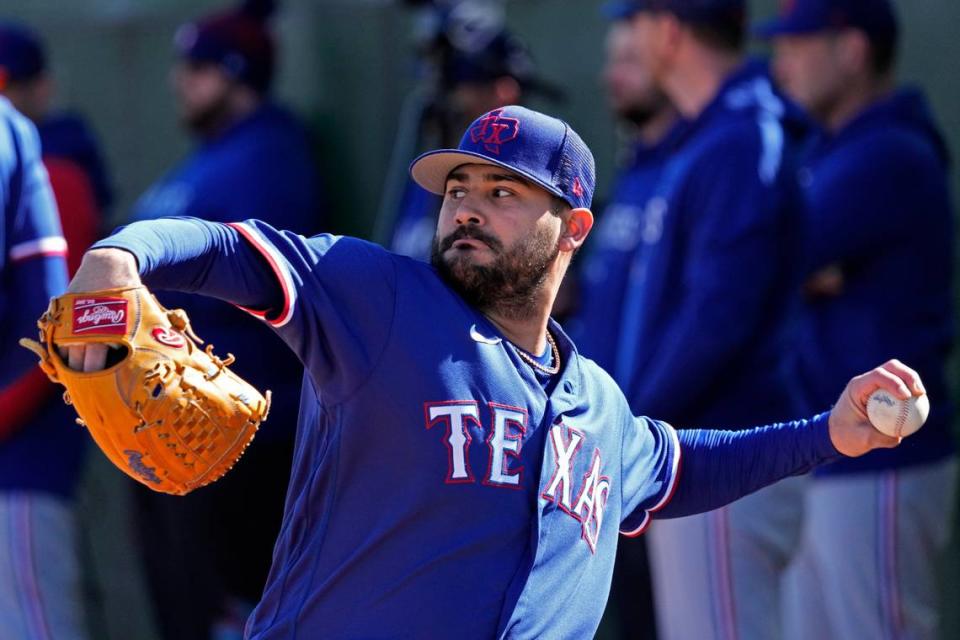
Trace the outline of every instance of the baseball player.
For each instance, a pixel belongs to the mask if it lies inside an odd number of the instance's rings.
[[[592,362],[583,358],[548,312],[573,255],[592,229],[593,154],[565,122],[521,107],[506,106],[482,115],[469,127],[457,148],[426,153],[414,162],[411,175],[427,190],[444,194],[431,265],[395,255],[362,240],[326,235],[305,238],[255,220],[223,225],[190,218],[133,223],[90,251],[70,287],[76,292],[134,284],[194,291],[228,300],[264,319],[304,361],[306,369],[297,446],[283,524],[263,598],[246,625],[248,637],[583,638],[594,634],[605,603],[619,533],[638,535],[650,520],[714,508],[778,479],[840,456],[898,444],[865,422],[864,397],[880,386],[903,398],[922,393],[919,377],[895,360],[851,382],[832,411],[808,420],[741,431],[676,431],[665,422],[634,416],[616,384]],[[70,346],[66,356],[72,367],[95,371],[104,365],[106,348]]]
[[[654,194],[667,160],[683,135],[685,126],[670,101],[651,76],[649,63],[634,36],[632,24],[628,19],[614,18],[607,35],[607,60],[604,77],[611,107],[629,129],[629,145],[608,203],[600,215],[581,268],[579,312],[569,321],[571,335],[581,352],[609,372],[616,372],[622,324],[637,311],[624,308],[625,293],[631,274],[631,266],[637,253],[657,242],[662,213],[655,204],[648,206]],[[618,379],[620,385],[629,381]]]
[[[72,250],[68,259],[68,269],[75,269],[83,255],[82,251],[73,251],[76,247],[74,236],[87,247],[97,238],[96,233],[100,231],[99,216],[109,210],[113,200],[113,188],[96,135],[82,114],[58,107],[59,96],[46,45],[40,35],[26,24],[10,21],[0,21],[0,64],[4,77],[0,84],[0,89],[20,113],[32,120],[39,132],[44,161],[55,192],[60,188],[68,193],[72,200],[91,199],[91,203],[81,208],[78,204],[71,207],[75,211],[65,212],[58,196],[61,219]],[[77,187],[78,182],[90,183]]]
[[[956,464],[946,367],[954,336],[953,293],[954,214],[948,188],[947,148],[922,94],[917,89],[897,88],[894,80],[899,28],[890,0],[797,0],[759,30],[774,42],[776,72],[783,85],[826,129],[802,165],[800,175],[806,207],[804,245],[807,296],[798,318],[800,351],[795,379],[813,406],[831,395],[828,389],[864,363],[896,352],[915,364],[922,374],[934,407],[927,427],[903,449],[835,463],[818,472],[805,493],[804,530],[791,581],[789,637],[872,638],[937,638],[940,603],[937,568],[948,541],[956,487]]]
[[[625,314],[636,314],[637,310],[624,307],[624,293],[631,275],[631,265],[640,253],[654,245],[660,213],[655,205],[648,205],[666,161],[685,128],[675,109],[651,76],[649,64],[636,40],[630,20],[613,19],[607,32],[606,61],[603,77],[610,106],[623,125],[625,149],[609,201],[599,216],[584,258],[579,262],[577,314],[565,323],[580,352],[609,372],[615,371],[621,329]],[[610,600],[616,615],[611,616],[625,638],[655,637],[653,604],[645,539],[625,540],[619,547]]]
[[[806,126],[801,112],[778,94],[763,63],[745,57],[746,3],[741,0],[628,0],[608,5],[608,11],[631,24],[635,40],[647,56],[654,81],[690,123],[677,141],[645,203],[644,249],[635,252],[618,297],[622,304],[612,371],[635,412],[659,416],[680,428],[707,426],[724,428],[782,420],[795,413],[796,401],[781,370],[790,342],[785,323],[798,291],[796,248],[799,218],[792,166]],[[800,479],[790,479],[720,510],[656,524],[648,538],[660,637],[666,640],[752,638],[779,638],[780,580],[800,536]]]
[[[58,451],[59,433],[42,427],[37,431],[32,421],[51,393],[51,387],[30,356],[15,344],[18,338],[35,332],[36,314],[45,307],[49,298],[61,294],[67,285],[66,244],[61,231],[56,204],[41,158],[39,136],[32,122],[16,111],[6,97],[0,97],[0,294],[0,424],[0,628],[4,637],[45,639],[86,637],[80,603],[79,568],[75,551],[76,531],[73,513],[63,494],[75,469],[75,451]],[[51,435],[45,448],[36,435]],[[71,429],[71,424],[56,424],[49,429]],[[35,472],[40,465],[47,473]]]

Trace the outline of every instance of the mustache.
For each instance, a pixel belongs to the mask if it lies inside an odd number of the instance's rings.
[[[464,239],[473,239],[482,242],[495,251],[502,250],[502,243],[495,237],[476,227],[471,225],[459,227],[440,241],[440,253],[446,252],[456,241]]]

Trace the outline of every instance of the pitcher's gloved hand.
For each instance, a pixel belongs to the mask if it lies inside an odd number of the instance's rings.
[[[263,395],[229,369],[234,357],[220,358],[194,334],[183,310],[166,310],[144,286],[71,293],[53,299],[39,322],[40,342],[24,339],[19,342],[40,356],[40,366],[52,380],[65,386],[64,400],[73,405],[99,447],[117,467],[155,491],[181,495],[220,478],[240,457],[269,411],[270,391]]]

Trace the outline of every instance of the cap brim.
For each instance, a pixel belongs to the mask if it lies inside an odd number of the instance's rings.
[[[565,197],[562,191],[530,174],[488,157],[474,152],[451,149],[443,149],[425,153],[418,157],[411,165],[409,171],[411,176],[417,184],[433,194],[441,195],[445,194],[447,178],[454,169],[465,164],[482,164],[500,167],[520,176],[529,181],[543,188],[550,193],[559,197]]]
[[[624,20],[629,18],[642,10],[641,4],[637,2],[613,1],[605,3],[602,7],[601,11],[604,17],[610,20]]]

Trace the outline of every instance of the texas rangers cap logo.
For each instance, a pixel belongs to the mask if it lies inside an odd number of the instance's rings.
[[[475,144],[481,143],[488,152],[499,155],[502,145],[516,139],[519,133],[520,119],[502,116],[502,109],[497,109],[489,113],[484,117],[476,121],[470,130],[470,139]]]

